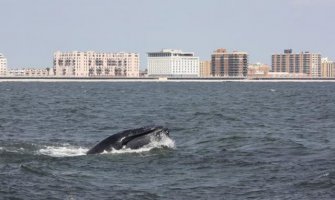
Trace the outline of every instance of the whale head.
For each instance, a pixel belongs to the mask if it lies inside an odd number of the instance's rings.
[[[159,141],[169,136],[169,130],[162,126],[147,126],[142,128],[132,129],[126,130],[115,134],[108,137],[97,144],[88,151],[87,154],[96,154],[101,153],[105,151],[110,151],[115,148],[116,150],[124,148],[137,149],[149,144],[154,141]]]

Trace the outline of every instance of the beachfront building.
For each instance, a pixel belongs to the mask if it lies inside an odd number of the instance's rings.
[[[53,69],[56,76],[77,77],[139,77],[139,67],[140,61],[139,54],[135,53],[127,53],[123,52],[115,53],[97,53],[93,51],[83,52],[74,51],[72,52],[58,52],[60,51],[54,53]]]
[[[211,62],[209,61],[200,61],[200,77],[210,77],[211,75]]]
[[[334,78],[335,76],[335,62],[330,60],[327,58],[322,58],[321,61],[321,77],[326,78]]]
[[[284,49],[284,54],[273,54],[272,57],[272,72],[276,72],[281,73],[283,72],[293,74],[306,74],[306,77],[320,77],[321,75],[321,55],[317,53],[303,52],[296,54],[292,53],[292,49],[286,49],[285,51]]]
[[[250,64],[248,67],[248,78],[264,78],[268,77],[270,69],[270,66],[265,64],[259,63],[255,63],[257,64]]]
[[[213,76],[232,77],[245,77],[247,76],[248,66],[248,55],[246,52],[234,51],[230,53],[225,49],[221,48],[214,51],[211,57],[211,73]]]
[[[7,72],[7,60],[4,56],[4,55],[0,53],[0,76],[6,76]]]
[[[180,50],[164,49],[159,52],[149,52],[148,55],[147,66],[148,72],[148,76],[155,77],[199,77],[199,57],[194,56],[194,52],[183,52]]]
[[[53,74],[52,69],[48,68],[40,68],[36,67],[34,68],[22,68],[12,69],[8,69],[7,74],[7,76],[14,77],[46,77],[53,76]]]

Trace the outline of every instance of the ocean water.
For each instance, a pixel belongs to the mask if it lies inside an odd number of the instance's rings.
[[[335,199],[335,85],[330,83],[132,83],[37,83],[0,83],[0,199]],[[123,150],[97,155],[84,155],[87,150],[101,140],[122,130],[141,127],[147,125],[161,125],[170,129],[171,138],[138,150]]]

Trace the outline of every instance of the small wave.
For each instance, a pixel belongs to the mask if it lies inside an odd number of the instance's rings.
[[[39,154],[40,153],[44,155],[55,157],[69,157],[86,155],[86,152],[89,150],[86,148],[78,147],[66,145],[67,146],[47,146],[44,148],[39,150]]]
[[[26,153],[26,149],[22,147],[18,148],[9,147],[3,148],[5,147],[0,147],[0,151],[8,152],[12,153],[16,153],[21,154]]]
[[[39,175],[49,175],[49,173],[40,169],[36,167],[34,167],[28,164],[22,164],[21,163],[20,168],[28,172],[33,173]]]

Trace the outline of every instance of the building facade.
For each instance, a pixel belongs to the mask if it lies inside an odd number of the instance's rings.
[[[6,76],[7,74],[7,60],[4,56],[4,55],[0,53],[0,76]]]
[[[139,77],[139,67],[140,61],[139,54],[135,53],[127,53],[123,52],[115,53],[97,53],[92,51],[84,52],[72,51],[74,52],[58,52],[54,53],[53,69],[55,76],[92,77]]]
[[[335,62],[330,60],[327,58],[322,58],[321,61],[321,77],[326,78],[334,78],[335,76]]]
[[[209,61],[200,61],[200,77],[210,77],[211,75],[211,62]]]
[[[183,52],[180,50],[164,49],[159,52],[149,52],[148,55],[147,66],[148,72],[148,76],[153,76],[174,77],[199,77],[200,73],[199,68],[199,57],[195,57],[193,52]]]
[[[275,72],[281,73],[282,72],[293,74],[306,74],[306,77],[320,77],[321,75],[321,55],[316,53],[304,52],[302,52],[298,54],[294,54],[292,53],[292,49],[286,49],[285,51],[284,49],[284,54],[273,54],[272,57],[272,71]]]
[[[248,68],[248,53],[244,52],[235,51],[231,53],[230,53],[226,51],[228,50],[220,48],[222,49],[218,49],[212,54],[211,59],[211,72],[212,76],[234,77],[245,77],[247,76]]]

